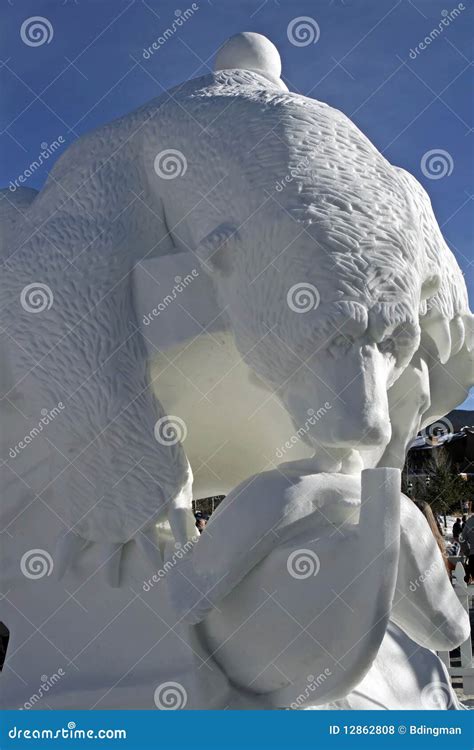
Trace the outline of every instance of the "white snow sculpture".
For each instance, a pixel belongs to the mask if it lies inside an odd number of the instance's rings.
[[[40,676],[54,673],[60,653],[67,672],[47,700],[53,707],[150,708],[161,684],[180,683],[183,708],[323,705],[341,700],[357,707],[360,684],[371,708],[379,692],[386,707],[401,708],[404,682],[410,686],[405,708],[424,708],[421,688],[438,677],[451,697],[448,678],[430,648],[451,648],[464,640],[469,625],[443,571],[427,526],[399,489],[399,471],[406,445],[423,423],[460,403],[469,384],[469,315],[463,278],[439,231],[428,199],[414,178],[389,164],[341,112],[285,89],[277,50],[263,36],[246,33],[227,42],[218,54],[215,74],[182,84],[150,104],[76,141],[59,160],[40,193],[2,193],[2,357],[5,361],[2,422],[7,424],[5,499],[2,507],[4,620],[13,633],[3,676],[2,703],[12,708],[27,702]],[[221,492],[229,494],[198,541],[193,536],[191,469],[195,476],[194,497]],[[407,657],[392,683],[384,683],[384,664],[401,651]],[[317,691],[305,693],[308,675],[325,674]],[[30,554],[41,555],[43,575],[27,566]],[[449,391],[442,380],[453,375],[459,385]],[[427,563],[436,564],[431,577],[423,576]]]

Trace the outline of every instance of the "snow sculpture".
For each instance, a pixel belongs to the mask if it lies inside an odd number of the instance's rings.
[[[286,90],[277,50],[265,37],[248,33],[233,38],[218,52],[215,74],[182,84],[150,104],[76,141],[59,160],[41,192],[3,192],[1,221],[3,334],[2,340],[6,472],[2,524],[7,533],[3,554],[4,619],[12,633],[4,674],[3,705],[42,708],[43,697],[30,700],[39,675],[52,675],[63,658],[66,672],[46,699],[55,708],[164,708],[162,692],[171,686],[178,708],[341,706],[363,707],[428,708],[421,687],[440,682],[450,707],[457,705],[444,668],[430,649],[450,649],[464,640],[470,626],[444,572],[442,560],[425,521],[400,491],[400,469],[407,444],[419,428],[461,402],[470,383],[471,321],[463,278],[441,235],[426,195],[413,177],[389,164],[342,112]],[[190,508],[193,494],[229,493],[198,541]],[[389,683],[386,667],[404,655]],[[317,690],[307,688],[316,674]],[[456,389],[444,387],[455,376]]]

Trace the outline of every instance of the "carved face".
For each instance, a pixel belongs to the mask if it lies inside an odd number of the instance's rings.
[[[395,269],[377,267],[376,260],[370,267],[370,259],[353,259],[341,253],[325,252],[313,227],[297,222],[290,215],[281,212],[264,217],[260,214],[238,230],[230,223],[222,224],[202,241],[198,249],[200,260],[214,281],[221,306],[226,308],[238,348],[243,358],[270,391],[276,392],[288,411],[301,438],[313,447],[367,448],[386,445],[390,438],[387,390],[403,371],[419,345],[419,332],[407,283],[397,277]]]
[[[146,163],[152,164],[157,142],[186,152],[186,166],[179,179],[167,181],[165,192],[154,174],[149,179],[164,196],[166,226],[171,227],[174,244],[181,250],[195,249],[202,263],[214,281],[222,307],[226,308],[238,348],[248,365],[284,403],[303,439],[312,445],[371,448],[383,448],[391,436],[386,390],[397,380],[419,344],[419,316],[426,313],[426,299],[436,294],[440,284],[438,257],[442,238],[434,239],[436,222],[424,197],[420,197],[400,171],[390,165],[345,115],[319,102],[273,89],[251,74],[220,74],[177,94],[192,118],[184,121],[181,112],[160,110],[160,138],[151,140]],[[207,126],[197,130],[196,149],[189,150],[189,133],[202,121]],[[310,419],[322,409],[331,410],[326,419]]]

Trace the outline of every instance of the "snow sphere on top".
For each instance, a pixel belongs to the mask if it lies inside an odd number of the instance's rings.
[[[243,32],[233,36],[226,41],[217,53],[214,67],[215,71],[230,69],[242,69],[256,72],[276,82],[280,82],[281,68],[281,60],[278,50],[271,41],[261,34],[250,32]]]

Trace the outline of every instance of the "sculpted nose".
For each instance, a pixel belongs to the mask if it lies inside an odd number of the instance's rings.
[[[343,444],[356,442],[360,447],[373,447],[384,444],[390,439],[391,431],[388,408],[387,387],[387,375],[385,363],[376,346],[367,345],[362,347],[352,355],[344,358],[341,368],[346,385],[341,391],[346,403],[342,404],[343,422],[339,422],[340,438]]]
[[[323,403],[327,403],[328,407],[323,418],[309,421],[308,438],[322,444],[370,448],[384,445],[390,440],[391,428],[388,409],[386,364],[376,346],[367,345],[355,349],[343,357],[332,362],[327,362],[327,372],[320,362],[317,374],[322,377],[307,375],[300,389],[294,389],[287,399],[287,406],[295,421],[300,425],[306,420],[308,413],[317,413]]]
[[[347,413],[344,406],[334,409],[334,418],[328,430],[328,434],[331,443],[343,447],[349,446],[353,447],[368,448],[384,445],[390,440],[391,432],[389,418],[381,413],[375,413],[371,410],[363,410],[350,405],[351,413]]]

